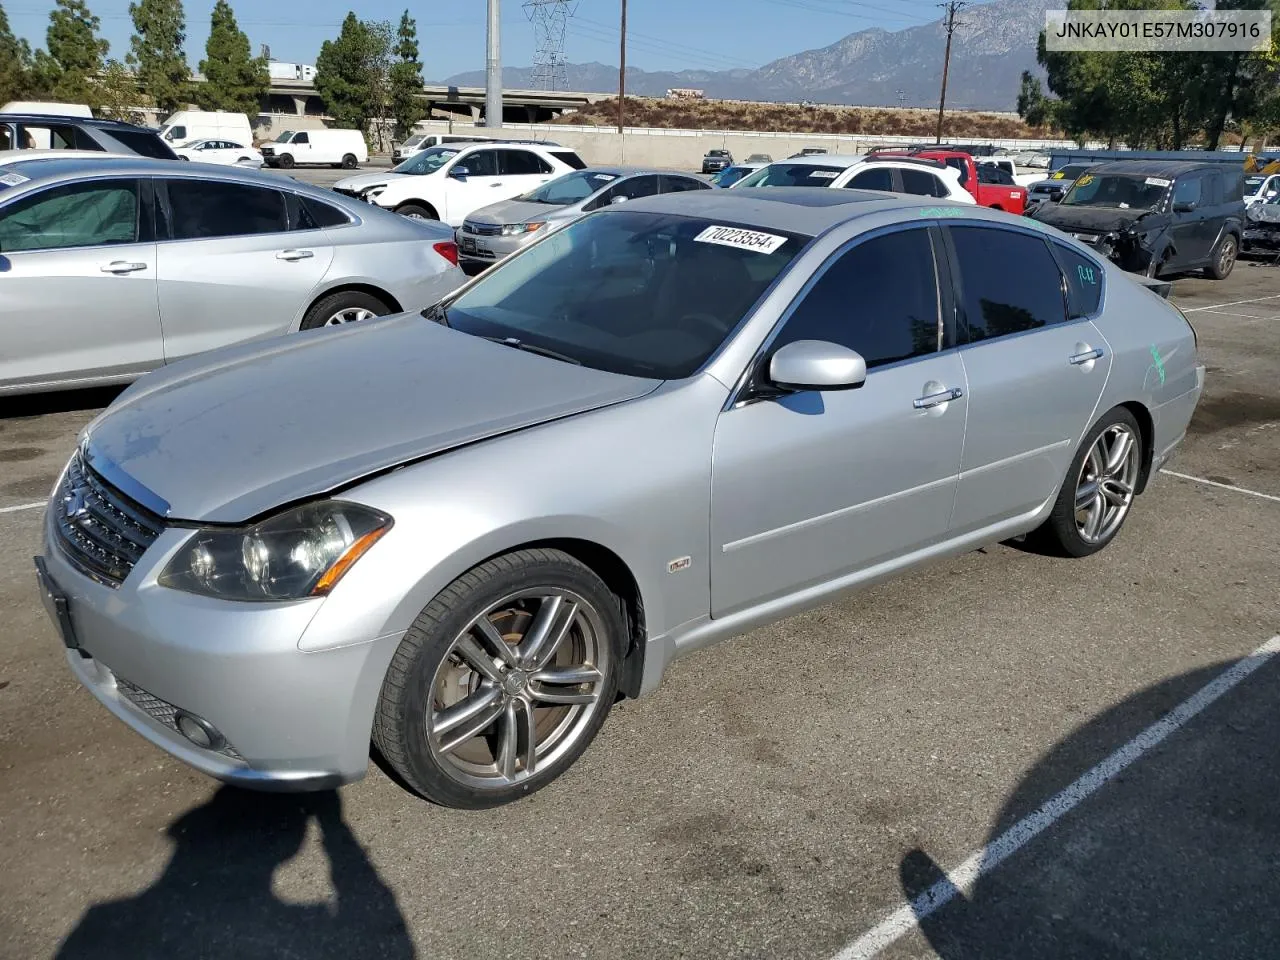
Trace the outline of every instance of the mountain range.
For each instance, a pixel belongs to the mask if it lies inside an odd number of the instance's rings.
[[[874,27],[852,33],[830,45],[780,58],[753,70],[652,72],[628,68],[627,93],[638,96],[663,97],[669,88],[699,88],[710,98],[792,102],[801,100],[870,106],[936,106],[946,37],[942,20],[891,32]],[[966,7],[958,14],[952,45],[946,104],[957,109],[1013,110],[1024,69],[1042,75],[1035,61],[1036,42],[1048,8],[1061,6],[1061,0],[995,0]],[[566,65],[564,90],[608,92],[617,90],[617,67],[596,62]],[[505,87],[530,88],[532,67],[503,69]],[[484,86],[484,70],[456,74],[442,82],[460,86]]]

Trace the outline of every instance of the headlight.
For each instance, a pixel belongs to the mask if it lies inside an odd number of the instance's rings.
[[[162,586],[202,595],[235,600],[279,601],[327,595],[350,567],[392,526],[393,519],[367,507],[343,501],[324,501],[295,508],[246,529],[197,529],[172,560],[158,581]]]
[[[515,236],[536,231],[545,225],[545,222],[526,222],[528,223],[508,224],[502,226],[502,236]]]
[[[368,203],[374,203],[376,198],[383,193],[386,188],[385,185],[379,185],[368,189],[361,194],[361,198]]]

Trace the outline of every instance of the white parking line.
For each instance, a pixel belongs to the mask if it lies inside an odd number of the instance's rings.
[[[1250,315],[1217,309],[1206,311],[1217,315],[1256,320],[1272,320],[1277,318],[1271,317],[1267,317],[1256,315]]]
[[[1160,473],[1188,481],[1248,495],[1280,503],[1280,496],[1265,493],[1238,486],[1165,469],[1161,469]]]
[[[916,927],[921,920],[947,904],[961,892],[970,890],[977,879],[987,874],[1120,773],[1259,668],[1280,651],[1280,635],[1276,635],[1245,657],[1042,805],[1036,812],[1018,822],[992,842],[973,854],[948,875],[836,954],[834,960],[868,960]]]
[[[4,514],[18,512],[46,506],[46,501],[36,502],[6,507],[0,507],[0,514]]]
[[[1272,300],[1280,299],[1280,294],[1263,297],[1217,304],[1186,308],[1182,312],[1196,312],[1219,309],[1226,307],[1235,306]]]

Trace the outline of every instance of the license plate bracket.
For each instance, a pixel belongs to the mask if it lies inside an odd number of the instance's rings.
[[[47,612],[57,627],[64,645],[69,649],[80,651],[81,649],[72,621],[69,600],[49,575],[44,558],[36,556],[34,560],[42,600]]]
[[[475,252],[477,248],[476,241],[470,237],[463,236],[461,238],[461,249],[466,252]]]

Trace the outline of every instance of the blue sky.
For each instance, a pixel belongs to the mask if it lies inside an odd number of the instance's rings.
[[[849,33],[877,25],[892,31],[938,18],[939,10],[928,0],[628,0],[628,64],[648,70],[752,68],[782,56],[830,43]],[[274,59],[313,63],[321,43],[335,35],[346,12],[352,8],[363,19],[399,19],[407,0],[278,0],[230,0],[256,52],[259,43],[269,43]],[[486,0],[437,0],[408,4],[418,22],[426,78],[433,79],[484,66]],[[566,55],[571,62],[617,63],[619,0],[579,0],[566,39]],[[502,0],[504,66],[528,66],[533,60],[533,30],[519,0]],[[123,59],[133,27],[128,15],[129,0],[88,0],[89,9],[102,19],[102,35],[111,42],[111,55]],[[52,0],[0,0],[15,32],[42,47]],[[188,27],[187,56],[194,66],[202,58],[213,0],[185,0]]]

